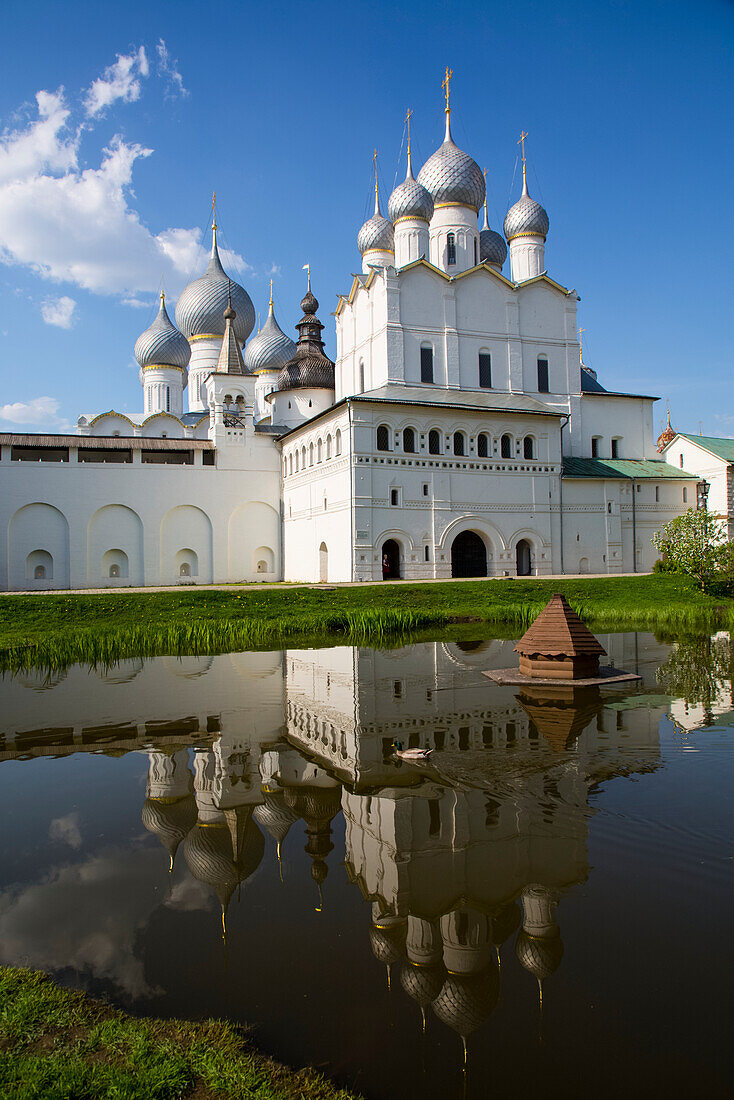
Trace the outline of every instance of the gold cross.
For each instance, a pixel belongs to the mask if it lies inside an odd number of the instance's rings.
[[[404,120],[407,127],[407,138],[408,148],[410,151],[410,120],[413,113],[413,109],[408,109]]]
[[[272,307],[273,301],[273,280],[271,277],[270,282],[270,304]]]
[[[518,142],[522,147],[522,159],[523,165],[524,167],[526,162],[525,145],[525,141],[528,136],[527,132],[523,130],[521,133],[520,138]]]
[[[582,337],[586,330],[585,328],[578,328],[579,344],[579,353],[580,361],[583,365],[583,341]]]
[[[212,212],[213,228],[216,229],[216,193],[217,192],[213,191],[212,204]]]
[[[445,90],[446,106],[446,111],[450,111],[450,106],[449,102],[450,96],[450,81],[453,75],[452,71],[447,65],[445,72],[445,77],[442,86]]]

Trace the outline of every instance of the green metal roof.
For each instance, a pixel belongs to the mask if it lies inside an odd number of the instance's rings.
[[[682,437],[693,443],[697,444],[711,453],[727,462],[734,462],[734,439],[722,438],[680,433]]]
[[[698,476],[673,466],[666,462],[658,460],[607,459],[567,457],[563,459],[563,476],[573,478],[654,480],[673,479],[699,480]]]

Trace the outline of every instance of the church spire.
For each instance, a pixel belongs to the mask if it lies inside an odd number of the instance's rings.
[[[216,372],[234,374],[244,374],[248,373],[245,368],[241,349],[233,328],[233,323],[237,315],[231,304],[231,280],[228,292],[228,305],[223,314],[225,321],[225,330],[216,368]]]

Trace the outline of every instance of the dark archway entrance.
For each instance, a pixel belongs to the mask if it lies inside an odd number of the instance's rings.
[[[479,535],[472,531],[465,531],[456,536],[452,544],[451,551],[451,557],[452,577],[487,577],[487,553],[485,545]]]
[[[400,548],[398,543],[393,539],[388,539],[383,543],[382,550],[382,576],[384,580],[400,578]]]
[[[531,575],[532,569],[532,559],[531,546],[526,540],[522,539],[517,543],[516,550],[516,571],[518,576],[527,576]]]

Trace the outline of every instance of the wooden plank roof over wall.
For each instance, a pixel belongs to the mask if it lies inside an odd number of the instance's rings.
[[[137,436],[110,436],[50,435],[10,433],[0,433],[0,445],[9,446],[50,447],[57,448],[62,447],[90,449],[158,450],[162,451],[195,450],[215,450],[214,445],[211,441],[188,438],[168,438]]]

